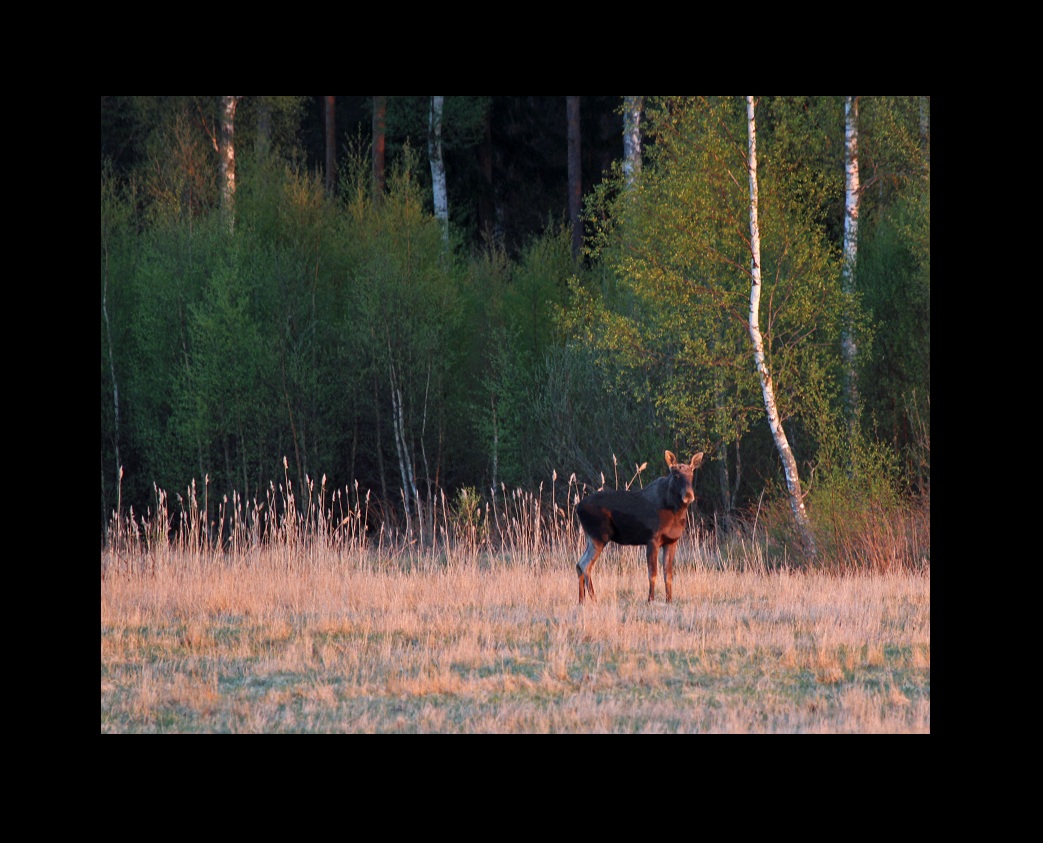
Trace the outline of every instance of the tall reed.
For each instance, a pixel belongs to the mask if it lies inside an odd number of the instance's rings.
[[[324,475],[319,482],[305,475],[305,489],[296,489],[287,469],[281,483],[271,482],[262,497],[244,498],[236,492],[213,499],[208,476],[199,487],[194,479],[182,494],[173,495],[154,485],[154,506],[144,513],[113,511],[101,553],[102,574],[149,572],[157,562],[157,554],[169,552],[196,565],[216,560],[248,558],[262,550],[278,550],[288,565],[320,550],[341,555],[393,559],[402,566],[477,559],[521,561],[529,565],[557,564],[581,553],[586,542],[575,516],[576,505],[592,489],[571,474],[566,481],[554,471],[549,483],[533,491],[501,485],[484,496],[473,489],[461,489],[452,497],[439,488],[426,500],[417,495],[411,508],[417,516],[409,526],[355,482],[331,491]],[[824,549],[816,565],[833,572],[923,570],[930,565],[930,505],[920,507],[909,505],[884,511],[877,507],[847,513],[841,530],[835,517],[820,522]],[[724,521],[689,511],[689,527],[679,544],[679,562],[717,569],[764,571],[803,567],[803,561],[793,556],[784,507],[760,507],[747,518],[732,517]],[[639,550],[610,546],[605,559],[640,557]],[[624,487],[631,488],[645,466],[640,466]]]

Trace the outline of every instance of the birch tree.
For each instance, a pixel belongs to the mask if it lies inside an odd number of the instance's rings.
[[[625,96],[624,101],[624,130],[623,134],[624,148],[623,170],[625,185],[629,188],[641,170],[642,165],[641,150],[641,136],[640,119],[645,97],[641,96]]]
[[[845,100],[845,210],[841,285],[843,293],[850,299],[854,295],[858,231],[860,186],[858,149],[859,130],[858,125],[858,97],[847,96]],[[849,425],[852,431],[856,428],[859,409],[857,374],[857,345],[852,324],[852,317],[849,311],[841,337],[841,345],[845,368],[845,395]]]
[[[771,474],[778,471],[780,487],[785,485],[769,427],[764,426],[764,402],[759,373],[751,363],[750,314],[750,202],[746,108],[743,97],[649,97],[642,118],[643,134],[655,140],[647,149],[641,178],[627,191],[621,173],[618,185],[592,191],[593,247],[609,274],[601,290],[575,286],[566,321],[568,330],[594,352],[593,356],[630,406],[649,405],[655,409],[645,428],[663,425],[679,447],[710,451],[717,469],[702,476],[707,498],[716,492],[708,485],[718,481],[723,511],[764,491],[751,485],[767,471],[758,464],[764,443],[770,446]],[[818,453],[823,425],[832,414],[843,301],[833,249],[807,212],[792,182],[804,174],[801,155],[808,146],[795,140],[794,132],[802,128],[784,120],[772,122],[770,157],[763,163],[759,186],[758,230],[764,240],[757,264],[760,275],[759,329],[766,366],[770,364],[776,421],[800,437],[801,450],[811,459]],[[619,417],[616,410],[602,412],[603,417]],[[840,167],[832,167],[839,184]]]
[[[783,466],[789,500],[797,528],[806,550],[812,558],[817,554],[812,529],[805,507],[796,460],[791,449],[777,409],[772,378],[765,353],[759,318],[761,291],[762,287],[756,135],[755,98],[747,95],[748,163],[750,201],[749,217],[751,262],[751,282],[749,320],[748,324],[755,365],[760,381],[764,404],[770,429]]]
[[[428,146],[433,191],[434,213],[441,226],[443,247],[448,247],[448,205],[446,181],[442,142],[442,128],[444,96],[432,96],[430,107]]]
[[[362,338],[373,365],[373,404],[390,439],[387,454],[399,481],[387,483],[393,499],[397,497],[392,487],[400,485],[402,510],[409,535],[430,537],[430,517],[446,439],[447,401],[456,344],[455,336],[461,317],[452,262],[445,254],[442,225],[423,209],[423,195],[411,169],[421,163],[410,150],[389,172],[387,195],[379,212],[354,214],[349,236],[354,246],[352,286],[359,292],[358,303],[348,322],[367,326]]]
[[[407,433],[407,426],[402,391],[395,365],[395,355],[388,331],[388,363],[389,383],[392,405],[392,426],[403,494],[403,503],[407,532],[409,536],[413,534],[412,518],[413,520],[412,504],[418,493],[413,465],[415,459],[410,446],[411,440]]]

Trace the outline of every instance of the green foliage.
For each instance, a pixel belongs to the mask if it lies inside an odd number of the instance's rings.
[[[845,180],[845,136],[844,97],[763,97],[758,115],[759,148],[765,152],[759,155],[760,177],[776,181],[792,203],[803,208],[812,224],[824,233],[830,243],[839,248],[842,244],[844,226]]]
[[[871,216],[892,206],[910,189],[918,190],[929,177],[930,137],[930,97],[887,97],[860,97],[860,167],[862,174],[864,210]]]
[[[447,96],[444,100],[442,138],[446,148],[473,146],[483,138],[485,117],[490,106],[490,97],[479,96],[475,97]],[[426,149],[431,105],[431,97],[388,96],[386,128],[389,138],[397,139],[400,144]]]
[[[101,196],[102,334],[100,377],[102,521],[117,503],[152,506],[155,486],[176,492],[205,479],[211,496],[261,497],[273,482],[302,488],[326,474],[328,490],[355,483],[378,492],[382,517],[401,507],[398,439],[425,495],[425,481],[448,490],[458,518],[477,500],[454,489],[487,489],[492,481],[529,488],[576,471],[579,483],[624,482],[647,460],[658,475],[661,450],[708,451],[717,470],[699,473],[703,505],[755,507],[765,489],[782,488],[747,336],[750,273],[745,114],[739,98],[648,98],[645,167],[632,189],[625,189],[617,171],[588,195],[589,260],[574,264],[568,228],[548,222],[542,234],[510,249],[494,236],[470,256],[456,238],[447,253],[431,214],[426,159],[426,110],[390,98],[387,196],[372,201],[370,151],[364,134],[348,144],[334,196],[296,148],[304,98],[244,98],[240,112],[235,232],[218,214],[217,161],[210,137],[216,97],[114,98],[102,115],[119,125],[125,152],[103,168]],[[836,500],[887,509],[898,492],[929,489],[930,343],[930,218],[929,139],[920,133],[923,98],[862,98],[867,183],[855,300],[841,297],[837,277],[843,197],[841,98],[762,98],[761,221],[764,291],[760,316],[780,412],[812,491],[808,501],[828,519],[843,521]],[[847,312],[855,312],[864,364],[859,377],[867,421],[852,442],[839,409],[839,329]],[[485,140],[488,98],[446,98],[446,154],[472,155]],[[401,427],[392,417],[401,394]]]
[[[882,437],[888,440],[903,456],[910,481],[923,491],[929,481],[930,397],[930,258],[929,245],[924,249],[918,233],[925,230],[929,238],[929,198],[924,204],[913,197],[898,202],[890,212],[868,231],[859,255],[858,278],[875,331],[874,343],[867,347],[860,375],[862,394],[868,416]]]
[[[132,292],[130,282],[138,256],[138,242],[133,229],[133,194],[130,187],[122,184],[115,178],[110,167],[104,166],[101,177],[100,224],[100,336],[101,340],[100,371],[100,403],[101,503],[102,523],[106,520],[119,492],[121,470],[137,468],[135,456],[127,441],[127,378],[130,373],[128,350],[131,325],[126,317]],[[134,489],[140,494],[146,489]],[[139,474],[135,471],[135,483]]]
[[[463,226],[471,230],[477,229],[475,198],[481,190],[487,190],[488,186],[481,184],[480,176],[468,165],[474,159],[476,147],[485,142],[491,98],[486,96],[444,96],[441,130],[443,153],[449,175],[447,186],[451,223],[456,228]],[[412,154],[409,150],[423,150],[423,167],[411,166],[412,176],[422,189],[423,206],[429,213],[432,209],[430,170],[426,155],[428,142],[431,96],[392,96],[387,98],[386,129],[386,145],[388,160],[393,161]]]
[[[142,98],[139,106],[145,113],[155,115],[146,119],[152,128],[145,143],[144,162],[140,169],[144,197],[151,221],[189,220],[209,212],[219,205],[218,161],[212,142],[200,125],[213,127],[213,104],[208,108],[198,100],[214,100],[210,98],[179,97],[175,98]]]
[[[517,351],[532,363],[539,361],[553,345],[561,344],[557,335],[553,315],[565,302],[568,281],[576,270],[571,257],[571,235],[567,227],[550,225],[542,236],[535,239],[523,249],[505,292],[505,319],[516,328]]]
[[[902,494],[904,480],[898,452],[889,443],[861,434],[828,443],[808,485],[807,504],[819,546],[818,565],[835,570],[885,571],[902,567],[929,565],[930,547],[929,506],[923,507],[916,499]]]
[[[488,522],[483,516],[483,498],[474,487],[465,486],[458,489],[452,504],[452,523],[451,527],[455,534],[468,541],[474,546],[485,540],[488,535]]]
[[[496,327],[490,353],[489,375],[483,380],[488,397],[484,412],[483,437],[492,445],[494,435],[500,480],[523,487],[538,485],[554,473],[576,470],[585,482],[596,483],[601,472],[609,470],[614,453],[629,465],[647,455],[649,423],[652,417],[649,401],[614,392],[612,383],[622,376],[622,370],[599,366],[599,349],[581,342],[565,340],[577,332],[577,326],[599,302],[587,294],[571,256],[571,236],[567,227],[552,226],[524,249],[512,272],[494,273],[500,280],[498,301],[502,301],[502,319]]]
[[[298,157],[298,132],[304,114],[307,97],[299,96],[249,96],[241,98],[236,115],[236,135],[237,157],[276,160]]]
[[[179,395],[174,422],[182,448],[199,453],[202,464],[222,480],[216,487],[230,491],[236,488],[248,497],[261,483],[247,461],[262,450],[263,436],[268,427],[263,416],[269,407],[275,406],[264,388],[272,383],[270,359],[262,355],[261,325],[252,306],[254,277],[247,277],[239,265],[217,262],[212,267],[200,300],[188,306],[187,337],[190,351],[180,372]]]
[[[207,469],[197,439],[184,446],[186,408],[192,401],[185,395],[186,371],[194,356],[193,309],[200,307],[211,281],[212,267],[221,262],[225,248],[226,228],[214,217],[188,222],[175,221],[155,226],[144,241],[141,259],[130,282],[134,296],[126,317],[132,329],[127,389],[128,421],[127,437],[141,454],[143,475],[167,489],[184,489],[193,477],[202,478]]]
[[[920,493],[930,492],[930,146],[929,97],[886,98],[865,98],[863,115],[873,181],[866,193],[870,212],[862,228],[856,279],[873,331],[871,342],[864,345],[859,380],[866,418],[876,437],[888,443],[901,458],[905,488]]]
[[[764,411],[748,338],[750,277],[748,181],[745,166],[745,116],[739,98],[659,98],[649,103],[647,128],[655,141],[648,166],[633,189],[602,192],[611,230],[603,229],[598,249],[608,271],[601,303],[581,308],[587,322],[585,339],[623,373],[616,383],[636,400],[652,396],[659,418],[674,432],[681,449],[723,452],[763,420]],[[786,150],[803,148],[786,118],[778,120],[774,134],[787,140],[768,152],[760,190],[763,292],[761,318],[780,415],[793,425],[813,410],[818,393],[835,391],[837,342],[844,303],[838,288],[835,256],[806,206],[789,189],[800,166],[785,159]],[[824,188],[810,181],[808,190],[820,204]],[[808,443],[801,458],[813,458],[813,443]]]
[[[478,424],[473,412],[476,379],[482,374],[474,359],[488,338],[469,327],[467,317],[478,310],[471,299],[474,278],[452,252],[445,253],[438,224],[424,208],[425,195],[415,176],[419,158],[407,147],[389,174],[387,197],[375,206],[360,188],[349,192],[348,213],[342,216],[338,238],[345,246],[346,285],[351,304],[343,310],[339,329],[343,337],[352,337],[356,360],[345,362],[346,367],[364,371],[374,405],[369,427],[379,418],[381,427],[370,451],[389,466],[385,480],[392,495],[401,485],[392,411],[400,395],[407,457],[425,494],[425,483],[455,483],[469,475],[481,450],[474,448]]]
[[[525,485],[542,473],[542,459],[535,460],[543,443],[536,411],[544,382],[545,359],[552,346],[551,310],[560,296],[572,267],[568,242],[560,232],[551,231],[531,244],[521,264],[511,262],[502,247],[491,243],[476,264],[476,282],[471,288],[473,316],[487,333],[482,359],[488,362],[479,376],[482,390],[475,406],[492,482],[503,481],[516,485]]]

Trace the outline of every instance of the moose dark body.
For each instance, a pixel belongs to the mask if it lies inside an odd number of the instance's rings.
[[[688,464],[678,463],[672,451],[665,451],[665,458],[669,473],[639,491],[602,491],[593,493],[582,500],[577,507],[577,515],[588,540],[587,547],[576,567],[579,577],[579,602],[583,602],[586,594],[596,601],[591,575],[591,570],[607,544],[612,541],[622,545],[642,545],[646,547],[649,584],[648,602],[654,599],[658,554],[662,548],[665,590],[667,603],[672,599],[673,564],[677,542],[686,528],[688,506],[694,501],[693,476],[703,459],[703,452],[696,454]]]

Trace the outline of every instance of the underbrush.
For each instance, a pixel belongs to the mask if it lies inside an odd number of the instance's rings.
[[[409,519],[392,517],[357,486],[331,491],[309,479],[302,497],[286,476],[284,484],[270,484],[265,497],[246,501],[236,494],[212,502],[206,482],[200,491],[194,483],[172,502],[165,491],[155,488],[155,507],[144,514],[113,512],[102,548],[102,576],[115,572],[147,572],[161,555],[172,551],[180,556],[237,558],[276,548],[288,558],[318,551],[372,556],[406,566],[444,564],[463,561],[508,559],[536,565],[580,554],[586,542],[575,516],[575,506],[590,490],[573,476],[560,491],[556,473],[550,486],[533,492],[501,486],[498,496],[482,497],[473,489],[461,489],[451,499],[444,491],[412,501]],[[816,569],[839,573],[930,570],[930,498],[913,503],[886,496],[863,497],[834,495],[817,497],[809,510],[819,550],[813,560],[802,556],[787,504],[781,498],[727,518],[703,517],[694,506],[689,513],[689,528],[680,541],[680,553],[713,569],[752,570]]]

